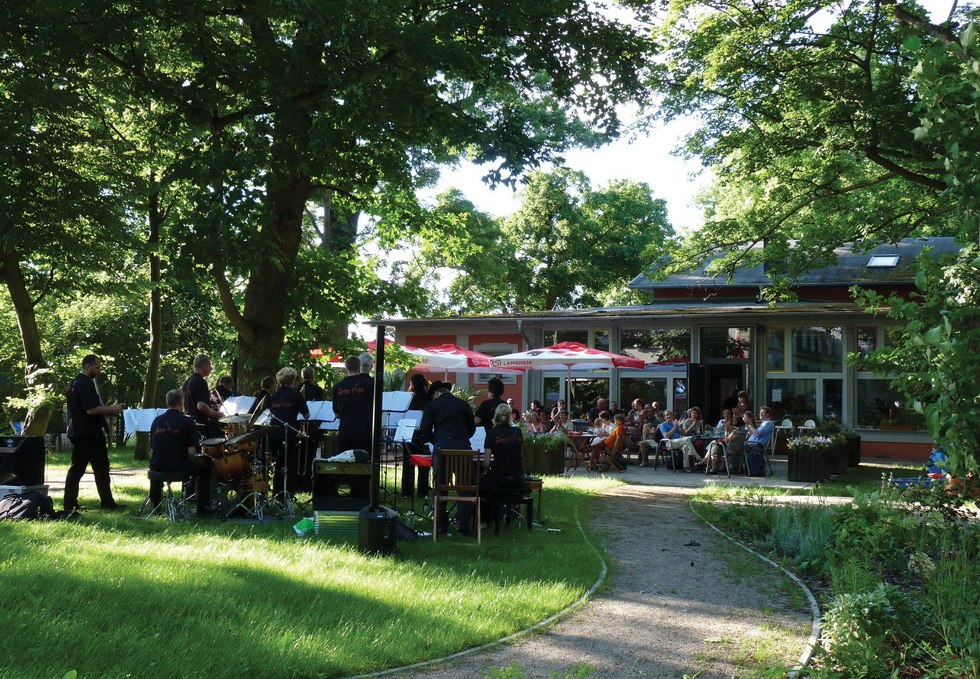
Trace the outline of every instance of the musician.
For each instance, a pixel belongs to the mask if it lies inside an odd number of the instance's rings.
[[[165,399],[168,410],[153,420],[150,431],[150,441],[152,452],[149,467],[151,471],[179,473],[186,473],[196,480],[197,515],[202,518],[210,515],[212,474],[211,458],[197,456],[199,437],[194,421],[184,415],[183,395],[181,390],[174,389],[167,392]],[[162,499],[163,481],[151,481],[149,494],[152,507],[157,507]]]
[[[302,376],[303,382],[300,388],[301,393],[307,401],[323,401],[325,393],[323,388],[316,384],[315,380],[316,372],[314,368],[309,366],[302,369]]]
[[[488,398],[480,404],[475,413],[475,423],[489,432],[494,425],[493,418],[498,406],[502,404],[508,405],[512,408],[512,404],[506,404],[502,398],[504,390],[504,385],[501,379],[497,377],[492,377],[487,384]]]
[[[360,449],[370,452],[372,448],[372,429],[374,405],[374,380],[367,374],[374,363],[369,353],[360,356],[350,356],[344,364],[349,375],[334,387],[332,394],[333,408],[339,420],[337,443],[338,452]],[[362,476],[351,476],[337,481],[349,483],[351,497],[364,497],[368,495],[369,479]]]
[[[68,389],[68,408],[69,420],[67,432],[72,445],[71,465],[66,476],[64,494],[64,514],[68,515],[81,508],[78,504],[79,482],[89,464],[91,465],[102,508],[109,511],[125,509],[113,499],[109,471],[110,467],[105,432],[107,425],[105,415],[122,413],[123,404],[104,405],[94,380],[101,374],[102,361],[97,355],[89,354],[83,358],[81,371]]]
[[[193,361],[193,372],[182,386],[185,412],[196,421],[199,431],[209,438],[223,436],[218,420],[223,414],[211,405],[211,393],[206,380],[211,373],[213,369],[210,357],[205,354],[199,354]]]
[[[237,395],[234,389],[234,381],[230,375],[223,375],[218,380],[215,390],[222,401],[224,401]]]
[[[260,388],[254,395],[254,400],[248,411],[249,414],[260,413],[269,406],[269,399],[275,390],[276,380],[273,376],[267,376],[262,379]]]
[[[306,401],[295,386],[297,378],[296,370],[290,367],[284,367],[276,373],[276,380],[280,388],[269,397],[269,406],[272,416],[272,425],[276,428],[270,432],[268,439],[270,451],[277,462],[273,485],[273,495],[278,494],[284,490],[295,492],[297,479],[300,472],[297,450],[298,417],[301,413],[307,419],[310,414]],[[288,467],[288,480],[284,474]]]
[[[450,449],[469,449],[470,440],[476,429],[473,411],[469,403],[451,394],[453,384],[437,381],[433,383],[435,398],[424,408],[420,428],[420,432],[425,439],[433,443],[435,452],[443,448]],[[436,519],[441,533],[448,528],[448,517],[445,504],[440,504],[440,514]],[[433,457],[433,475],[435,485],[445,480],[445,472],[439,468],[437,455]]]

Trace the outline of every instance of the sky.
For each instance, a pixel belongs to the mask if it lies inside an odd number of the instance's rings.
[[[704,213],[693,204],[697,193],[709,185],[712,177],[710,171],[704,171],[699,161],[683,159],[673,153],[680,145],[684,136],[695,128],[695,120],[685,119],[668,124],[657,123],[640,135],[628,135],[620,140],[597,149],[571,151],[566,154],[567,167],[585,172],[596,189],[620,178],[649,184],[654,197],[666,200],[671,225],[677,233],[685,233],[701,227]],[[434,201],[435,196],[451,187],[458,188],[480,210],[498,216],[508,215],[515,211],[519,203],[518,192],[508,187],[490,188],[480,180],[487,170],[464,161],[456,167],[444,167],[436,187],[422,192],[423,199]],[[918,0],[935,21],[944,21],[950,9],[952,0]],[[959,2],[960,6],[973,6],[976,2]]]

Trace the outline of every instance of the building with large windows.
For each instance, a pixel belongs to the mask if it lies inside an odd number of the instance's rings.
[[[914,291],[915,259],[926,245],[937,255],[959,250],[952,238],[908,239],[858,254],[845,247],[838,250],[836,264],[810,272],[795,288],[798,300],[770,306],[760,299],[769,279],[761,267],[739,270],[732,280],[706,276],[703,269],[655,282],[639,275],[629,287],[649,293],[651,302],[643,305],[513,314],[389,320],[398,341],[421,347],[449,342],[487,354],[498,355],[570,340],[645,360],[644,370],[572,371],[572,394],[566,393],[566,370],[532,371],[524,376],[505,376],[507,395],[525,407],[535,398],[547,404],[559,398],[568,398],[574,413],[586,409],[597,396],[608,396],[626,407],[636,397],[676,410],[699,405],[709,423],[717,421],[726,400],[739,390],[747,391],[754,406],[770,404],[778,421],[835,420],[860,431],[864,456],[925,458],[932,445],[919,417],[907,409],[887,378],[860,371],[845,360],[848,354],[868,353],[901,337],[905,328],[890,323],[884,311],[871,316],[853,303],[848,289],[855,284],[886,294],[908,295]],[[457,385],[484,384],[489,375],[450,375]]]

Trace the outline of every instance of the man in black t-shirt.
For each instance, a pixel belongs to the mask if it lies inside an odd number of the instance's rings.
[[[153,420],[150,431],[150,441],[152,452],[149,467],[151,471],[182,473],[188,473],[196,483],[197,512],[200,517],[210,515],[212,469],[209,458],[200,457],[196,455],[200,438],[194,421],[183,414],[183,392],[175,389],[168,392],[165,397],[168,410]],[[150,481],[150,506],[157,507],[162,499],[163,481]]]
[[[314,367],[304,367],[302,370],[302,376],[303,382],[299,390],[307,401],[323,401],[325,393],[323,388],[316,384],[315,379],[316,373]]]
[[[310,413],[305,399],[295,387],[297,374],[294,368],[287,367],[281,369],[276,376],[280,388],[269,397],[269,407],[272,417],[271,424],[276,428],[271,431],[268,438],[270,451],[277,462],[273,484],[273,493],[278,494],[285,489],[291,493],[296,491],[296,478],[306,470],[299,469],[299,461],[297,453],[298,418],[301,413],[307,419]],[[288,467],[288,480],[285,474]]]
[[[195,420],[199,429],[199,433],[208,438],[221,437],[222,434],[218,420],[223,414],[211,405],[211,394],[206,379],[213,369],[210,357],[204,353],[195,357],[193,364],[194,371],[182,386],[185,412]]]
[[[476,411],[474,419],[476,426],[482,426],[488,433],[494,425],[493,420],[494,414],[498,406],[504,403],[502,396],[504,389],[503,381],[495,377],[488,380],[487,389],[490,396],[480,404]]]
[[[374,381],[369,375],[361,373],[362,361],[356,355],[348,358],[345,365],[349,375],[335,386],[332,393],[333,409],[339,420],[338,443],[338,451],[357,449],[371,451],[372,428],[374,407]]]
[[[66,475],[63,504],[66,515],[80,509],[78,503],[79,483],[87,468],[91,464],[102,508],[109,511],[124,509],[123,505],[116,504],[113,497],[109,472],[110,467],[105,433],[108,427],[105,415],[122,413],[123,404],[117,402],[108,406],[104,405],[97,389],[95,379],[101,372],[102,360],[93,354],[83,357],[82,370],[69,387],[67,398],[69,419],[67,433],[72,445],[71,465]]]

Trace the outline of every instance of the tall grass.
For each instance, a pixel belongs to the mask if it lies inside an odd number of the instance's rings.
[[[595,580],[600,563],[575,526],[576,511],[584,523],[591,511],[590,497],[615,481],[546,478],[544,521],[561,532],[506,528],[497,539],[489,530],[480,546],[468,538],[400,543],[394,557],[362,555],[349,543],[295,537],[289,520],[257,524],[211,521],[172,525],[161,519],[146,521],[129,514],[86,512],[75,522],[25,522],[0,524],[0,600],[9,614],[0,642],[0,678],[58,677],[75,668],[81,677],[331,677],[375,670],[435,657],[495,639],[539,621],[579,598]],[[116,488],[118,498],[135,506],[147,491],[143,485]]]

